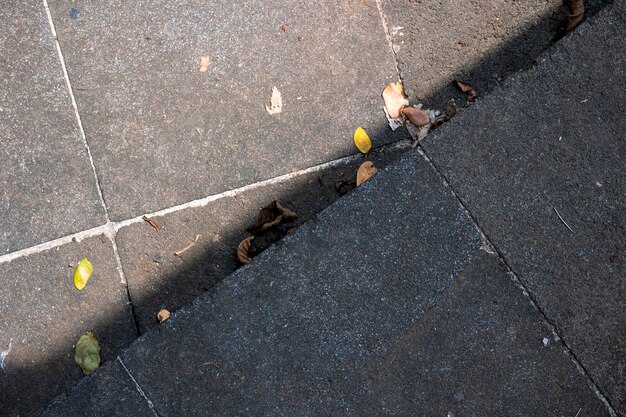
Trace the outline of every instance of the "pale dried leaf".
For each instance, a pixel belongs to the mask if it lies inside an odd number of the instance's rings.
[[[477,98],[477,93],[475,89],[469,84],[465,82],[459,80],[455,80],[456,83],[458,87],[463,93],[467,93],[468,95],[468,101],[473,101]]]
[[[400,115],[400,110],[402,106],[408,105],[408,100],[404,99],[402,83],[398,82],[396,83],[389,83],[385,88],[382,93],[383,98],[385,107],[387,111],[387,115],[392,119],[397,119]]]
[[[270,101],[270,106],[265,106],[266,110],[270,115],[277,114],[282,112],[282,95],[275,85],[272,89],[272,95]]]
[[[239,244],[237,250],[236,254],[239,261],[240,262],[244,264],[248,263],[252,260],[251,259],[248,254],[249,248],[250,250],[251,243],[254,238],[254,236],[248,236]]]
[[[364,182],[371,178],[377,173],[377,169],[374,164],[370,161],[366,161],[360,166],[357,172],[356,181],[356,185],[359,186]]]
[[[168,319],[170,317],[171,313],[166,309],[161,309],[157,314],[157,319],[159,323],[161,323]]]
[[[206,72],[211,64],[210,61],[209,57],[205,56],[202,56],[200,60],[200,64],[199,71],[202,72]]]

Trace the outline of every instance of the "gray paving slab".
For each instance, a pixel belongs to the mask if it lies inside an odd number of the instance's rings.
[[[6,2],[0,10],[0,109],[0,180],[0,254],[8,253],[82,230],[104,224],[105,218],[98,194],[96,183],[84,142],[81,136],[52,35],[42,1],[23,4],[19,2]]]
[[[395,63],[386,40],[375,1],[347,2],[333,0],[325,2],[278,1],[210,2],[191,0],[173,3],[161,1],[148,4],[138,1],[84,2],[50,0],[50,5],[84,124],[111,216],[115,221],[164,208],[318,164],[356,152],[351,137],[359,124],[369,131],[376,147],[400,136],[391,134],[382,110],[380,94],[386,83],[397,78]],[[282,94],[283,113],[271,115],[265,110],[275,85]],[[202,57],[207,59],[206,72],[201,70]]]
[[[574,353],[618,412],[626,416],[626,331],[624,309],[626,302],[626,192],[626,126],[624,98],[626,94],[626,3],[617,1],[577,30],[541,60],[534,71],[514,77],[502,88],[425,141],[425,149],[482,227],[536,299],[548,318],[555,324]]]
[[[137,417],[155,417],[156,415],[149,406],[147,401],[140,393],[135,385],[118,360],[107,363],[98,373],[90,377],[84,378],[68,396],[60,397],[43,412],[37,415],[41,417],[65,417],[69,416],[76,417],[84,416],[89,417],[126,417],[130,416]]]
[[[0,403],[3,416],[29,415],[42,407],[56,396],[69,391],[83,376],[82,370],[74,363],[74,345],[83,334],[93,331],[100,342],[103,362],[114,359],[119,350],[137,337],[136,331],[125,290],[120,281],[111,241],[105,238],[96,237],[77,243],[73,243],[44,252],[17,259],[0,265],[0,349],[2,353],[2,369],[0,373]],[[79,292],[73,284],[74,265],[86,256],[92,264],[94,271],[85,288]]]
[[[319,415],[390,416],[579,416],[609,416],[608,410],[590,388],[572,360],[564,354],[564,346],[556,341],[539,314],[504,270],[497,257],[481,251],[447,289],[444,297],[405,332],[395,346],[360,370],[352,380],[343,385],[335,385],[335,375],[316,405]],[[341,410],[332,410],[337,404],[336,398],[344,398],[348,406]]]
[[[226,197],[210,203],[204,207],[187,209],[152,219],[158,223],[160,230],[159,234],[147,223],[134,224],[119,230],[116,240],[141,333],[157,325],[156,313],[162,308],[174,311],[189,303],[236,270],[240,265],[235,256],[237,247],[246,235],[246,230],[256,224],[260,209],[276,199],[296,211],[298,218],[266,232],[257,233],[249,255],[254,256],[316,215],[339,198],[344,190],[354,187],[355,177],[359,166],[366,160],[373,161],[379,169],[398,159],[407,149],[398,147],[390,147],[356,159],[352,162],[331,167],[280,183],[266,186],[240,193],[235,197]],[[175,253],[190,244],[197,235],[201,235],[194,247],[179,257]],[[335,184],[344,180],[345,186],[338,191]]]
[[[474,85],[481,97],[496,87],[509,75],[532,66],[539,55],[563,35],[568,13],[566,2],[559,0],[540,0],[481,2],[469,0],[384,0],[383,4],[390,29],[406,91],[412,100],[420,101],[430,107],[445,109],[449,100],[454,99],[458,105],[466,103],[466,96],[452,83],[457,78]],[[591,16],[608,4],[611,0],[585,0],[586,15]]]
[[[121,358],[161,415],[314,415],[314,397],[328,382],[326,377],[338,374],[338,382],[352,378],[357,370],[398,342],[404,332],[439,301],[454,278],[464,269],[481,246],[481,238],[453,196],[442,184],[426,161],[414,152],[343,199],[222,282],[213,292],[203,296],[135,343]],[[145,357],[152,358],[147,367]]]

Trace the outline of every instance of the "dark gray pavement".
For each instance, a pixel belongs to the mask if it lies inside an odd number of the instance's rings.
[[[480,225],[536,300],[542,310],[563,336],[565,341],[618,411],[626,415],[626,323],[624,319],[626,299],[626,124],[624,98],[626,94],[626,54],[616,51],[626,51],[626,2],[619,1],[598,19],[593,19],[559,44],[528,73],[513,77],[501,88],[425,141],[423,147]]]
[[[361,125],[372,134],[375,147],[396,140],[405,133],[391,134],[381,108],[380,93],[386,84],[397,79],[396,67],[386,39],[375,1],[349,2],[252,1],[226,2],[184,1],[151,3],[120,1],[101,3],[54,0],[50,4],[87,135],[112,220],[121,220],[200,198],[332,160],[356,152],[351,140],[355,128]],[[283,112],[272,116],[265,109],[275,85],[282,94]],[[205,73],[199,70],[202,56],[211,62]],[[73,6],[79,14],[69,16]]]
[[[0,9],[0,120],[0,255],[21,249],[105,223],[104,210],[100,201],[94,175],[75,115],[43,4],[12,2],[6,2]]]
[[[126,346],[137,337],[137,333],[124,288],[120,281],[111,241],[103,236],[89,239],[0,265],[0,318],[0,350],[2,354],[2,368],[0,372],[0,415],[20,416],[31,415],[56,396],[71,389],[84,376],[81,370],[74,362],[74,345],[83,334],[93,331],[100,342],[102,361],[113,360],[121,348]],[[74,267],[86,255],[95,269],[85,288],[79,292],[73,285]]]

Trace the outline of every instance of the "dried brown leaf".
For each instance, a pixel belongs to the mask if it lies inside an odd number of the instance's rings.
[[[356,185],[359,186],[364,182],[372,177],[377,174],[377,169],[374,164],[370,161],[365,161],[359,168],[357,172],[356,179]]]
[[[406,106],[401,108],[401,113],[414,125],[418,127],[424,126],[430,123],[430,119],[428,113],[420,109],[412,107]]]
[[[144,215],[142,218],[145,222],[149,223],[157,232],[158,234],[160,231],[160,229],[157,223],[153,220]]]
[[[475,89],[469,84],[465,82],[459,80],[455,80],[456,83],[458,87],[463,93],[467,93],[468,95],[468,101],[473,101],[477,98],[477,93]]]
[[[295,219],[297,216],[296,212],[292,211],[281,204],[278,200],[275,200],[260,210],[258,221],[256,225],[249,229],[250,233],[257,233],[279,225],[284,220],[288,220]]]
[[[568,21],[566,27],[566,32],[572,31],[582,20],[584,16],[584,0],[569,0],[569,16]]]
[[[167,309],[161,309],[157,314],[157,319],[160,324],[169,318],[171,314],[170,313]]]
[[[335,184],[335,188],[338,193],[342,196],[346,194],[350,191],[355,187],[355,183],[348,181],[337,181]]]
[[[250,249],[251,243],[255,236],[248,236],[239,244],[236,253],[238,259],[243,265],[251,261],[250,255],[249,257],[248,253],[249,249]]]
[[[455,104],[454,103],[450,103],[447,107],[445,112],[448,117],[453,117],[457,112],[457,108]]]
[[[387,113],[390,118],[394,119],[399,117],[401,108],[409,103],[407,101],[404,97],[403,92],[402,82],[398,82],[396,83],[389,83],[385,88],[382,93],[382,95]]]

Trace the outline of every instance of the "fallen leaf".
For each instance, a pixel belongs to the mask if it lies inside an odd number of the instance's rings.
[[[199,71],[202,72],[206,72],[208,69],[210,65],[210,61],[209,57],[205,56],[200,58],[200,64]]]
[[[353,189],[356,185],[354,182],[344,181],[337,181],[335,184],[335,188],[338,193],[342,196],[346,194]]]
[[[584,16],[584,0],[569,0],[569,16],[568,21],[566,27],[566,32],[571,32],[582,20]]]
[[[409,106],[401,107],[401,113],[414,125],[418,127],[424,126],[430,123],[430,119],[428,113],[423,110]]]
[[[455,104],[454,103],[450,103],[447,107],[445,112],[448,117],[451,117],[457,114],[457,108]]]
[[[456,83],[458,87],[463,93],[467,93],[468,95],[468,101],[473,101],[477,98],[477,93],[475,89],[469,84],[459,80],[455,80]]]
[[[255,236],[248,236],[239,244],[236,253],[238,259],[243,265],[251,261],[251,259],[248,254],[249,248],[250,250],[251,243]]]
[[[158,234],[160,231],[160,229],[157,223],[153,220],[144,215],[142,218],[145,222],[149,223],[156,231]]]
[[[265,106],[266,110],[270,115],[277,114],[282,112],[282,95],[275,85],[272,89],[272,95],[270,101],[270,106]]]
[[[157,318],[159,323],[161,323],[168,319],[169,318],[171,314],[170,313],[167,309],[161,309],[157,314]]]
[[[194,247],[201,236],[199,233],[192,242],[183,248],[178,251],[175,252],[174,255],[180,257],[180,255],[181,255],[186,252],[193,247]]]
[[[372,145],[371,140],[368,135],[363,128],[359,126],[356,130],[354,134],[354,142],[359,151],[365,154],[371,149]]]
[[[284,220],[291,220],[297,218],[297,213],[283,206],[278,200],[275,200],[260,210],[258,221],[256,225],[247,230],[254,234],[255,234],[276,226],[280,224]]]
[[[357,172],[356,181],[356,185],[359,186],[364,182],[371,178],[377,173],[377,169],[374,164],[370,161],[365,161],[359,168]]]
[[[93,270],[93,267],[86,257],[79,262],[79,263],[75,271],[73,280],[75,286],[78,290],[82,290],[85,286],[91,275]]]
[[[382,95],[384,102],[385,107],[390,118],[394,119],[399,117],[401,108],[409,104],[407,100],[404,98],[403,91],[403,87],[401,81],[396,83],[389,83],[383,91]]]
[[[75,354],[75,362],[82,368],[84,375],[89,375],[95,371],[99,366],[101,361],[100,354],[100,346],[98,341],[92,332],[88,332],[88,333],[80,337],[79,341],[76,343]]]

